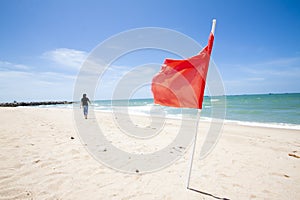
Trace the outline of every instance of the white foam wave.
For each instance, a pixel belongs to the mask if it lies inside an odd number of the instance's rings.
[[[221,100],[217,99],[212,99],[209,101],[213,102],[217,102]]]
[[[108,106],[104,106],[94,105],[90,106],[96,111],[107,112],[116,112],[114,111],[128,113],[129,115],[146,116],[160,117],[165,116],[166,118],[175,119],[182,119],[183,117],[189,119],[187,118],[193,119],[197,116],[195,115],[187,116],[183,116],[182,113],[169,113],[168,110],[164,110],[159,107],[155,107],[154,104],[152,104],[141,106],[134,106],[126,107],[122,106],[113,108]],[[300,124],[278,123],[271,123],[255,122],[247,121],[229,120],[225,119],[224,122],[227,123],[236,124],[246,126],[273,128],[291,129],[296,130],[300,130]],[[78,105],[67,104],[69,105],[45,105],[39,106],[37,107],[44,108],[63,108],[72,109],[74,105],[75,107]],[[213,119],[209,117],[205,117],[201,116],[200,120],[202,121],[211,122]]]
[[[225,122],[229,123],[233,123],[246,126],[262,127],[269,128],[276,128],[287,129],[300,130],[300,125],[296,124],[280,123],[267,123],[257,122],[241,121],[229,120],[225,120]]]

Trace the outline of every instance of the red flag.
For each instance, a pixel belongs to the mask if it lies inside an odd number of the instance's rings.
[[[209,37],[208,45],[197,55],[187,59],[181,60],[166,59],[163,64],[161,70],[158,74],[153,77],[152,84],[152,92],[154,96],[154,103],[162,105],[175,107],[196,108],[201,109],[202,105],[204,92],[206,79],[213,43],[214,37],[212,32]]]

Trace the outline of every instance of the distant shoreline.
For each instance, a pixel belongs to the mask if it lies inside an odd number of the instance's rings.
[[[42,101],[38,102],[21,102],[5,103],[0,103],[0,107],[10,107],[27,106],[34,106],[45,105],[49,105],[66,104],[73,104],[73,102],[69,101]]]

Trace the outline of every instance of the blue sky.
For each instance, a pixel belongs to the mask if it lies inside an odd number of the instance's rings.
[[[273,0],[227,0],[193,1],[165,0],[131,0],[126,1],[106,0],[43,0],[0,0],[0,88],[1,94],[0,101],[65,100],[72,100],[75,80],[81,65],[87,56],[97,45],[113,35],[133,28],[152,27],[169,28],[187,35],[195,40],[202,46],[206,45],[212,19],[217,18],[217,24],[214,47],[212,57],[218,68],[222,77],[227,94],[283,93],[290,92],[300,92],[300,1],[292,0],[287,1]],[[119,71],[126,71],[138,63],[154,62],[163,63],[163,54],[152,59],[153,53],[143,56],[137,56],[137,62],[133,56],[123,59],[123,63],[118,63]],[[95,98],[107,99],[109,95],[101,94]]]

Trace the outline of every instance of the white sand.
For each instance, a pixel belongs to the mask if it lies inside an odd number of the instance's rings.
[[[158,172],[141,175],[137,174],[128,174],[115,171],[94,160],[81,143],[74,124],[72,110],[49,108],[0,108],[0,125],[0,199],[116,199],[217,199],[207,195],[185,189],[191,148],[183,157],[170,166]],[[244,126],[227,123],[223,128],[222,136],[211,154],[203,160],[199,160],[196,153],[192,174],[191,187],[197,190],[219,197],[233,199],[300,199],[300,157],[300,130],[294,130]],[[108,114],[99,113],[99,118],[111,132],[119,132]],[[200,134],[207,128],[207,123],[200,123],[198,149],[204,136]],[[142,145],[134,150],[143,150]],[[169,129],[176,128],[176,123]],[[127,141],[122,138],[123,143]]]

